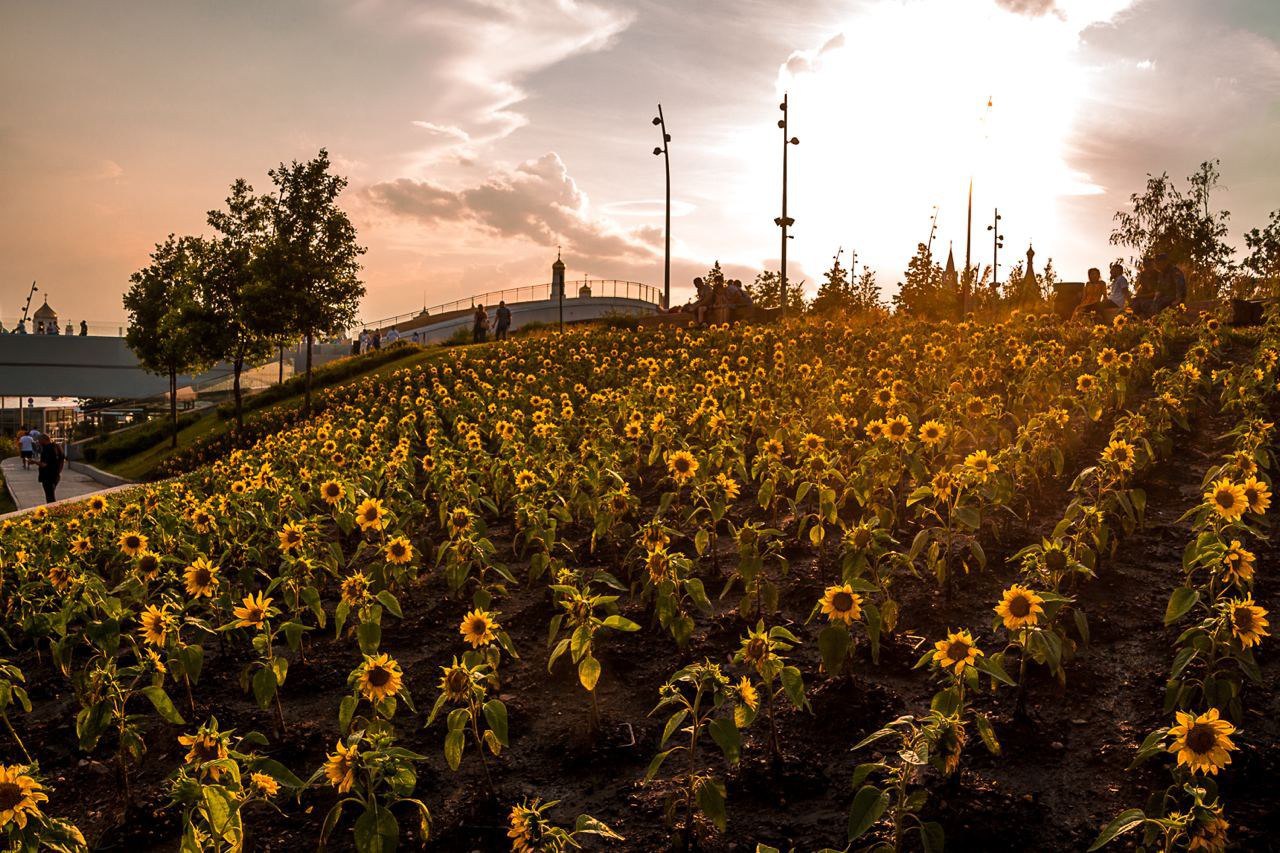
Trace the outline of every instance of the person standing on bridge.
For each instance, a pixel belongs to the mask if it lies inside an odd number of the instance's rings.
[[[496,321],[495,340],[507,340],[511,319],[511,313],[504,300],[500,300],[499,304],[496,310]]]
[[[55,492],[65,461],[65,457],[60,446],[52,441],[48,435],[42,433],[39,438],[40,450],[38,480],[43,488],[47,502],[51,503],[55,501]]]

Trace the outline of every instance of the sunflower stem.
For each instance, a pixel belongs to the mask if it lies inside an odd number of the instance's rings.
[[[8,731],[21,750],[28,764],[34,763],[22,740],[17,733],[8,717],[7,713],[0,713],[0,719],[2,719]]]

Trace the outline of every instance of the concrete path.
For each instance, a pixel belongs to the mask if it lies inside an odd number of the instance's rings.
[[[33,463],[28,470],[23,470],[21,457],[11,457],[3,460],[0,466],[5,482],[11,493],[19,510],[30,509],[46,503],[42,486],[37,480],[37,468]],[[73,470],[67,465],[63,471],[55,493],[56,498],[60,500],[79,497],[104,490],[105,486],[84,474]]]

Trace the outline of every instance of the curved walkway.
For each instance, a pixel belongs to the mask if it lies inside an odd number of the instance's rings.
[[[19,510],[31,509],[46,503],[42,486],[37,479],[37,469],[34,464],[27,470],[23,470],[21,457],[10,457],[0,462],[0,467],[6,484]],[[84,474],[74,470],[69,465],[64,468],[55,493],[56,498],[60,500],[80,497],[104,490],[106,486]]]

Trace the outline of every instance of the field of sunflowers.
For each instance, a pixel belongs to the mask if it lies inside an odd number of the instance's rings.
[[[324,393],[315,416],[222,454],[170,480],[4,521],[0,546],[0,840],[15,850],[467,850],[908,850],[1265,849],[1280,834],[1280,692],[1268,621],[1280,595],[1271,530],[1280,321],[1234,330],[1209,317],[1174,312],[1097,327],[1030,313],[961,323],[895,318],[702,329],[584,329],[475,347]]]

